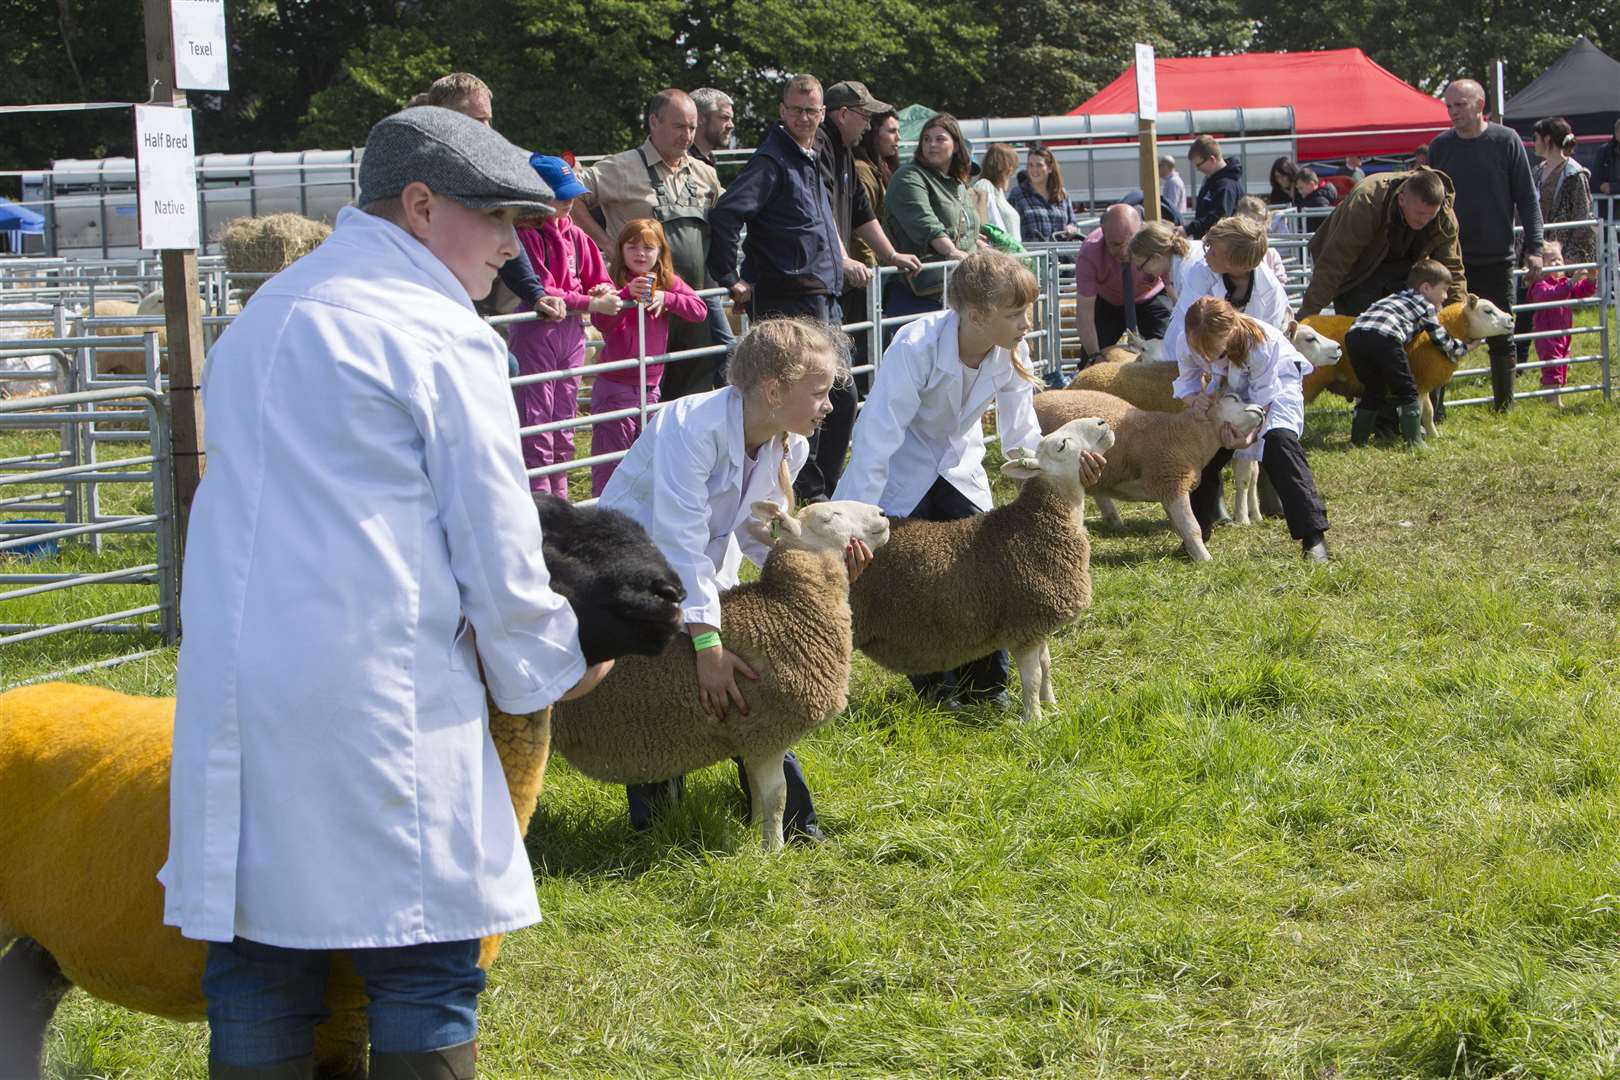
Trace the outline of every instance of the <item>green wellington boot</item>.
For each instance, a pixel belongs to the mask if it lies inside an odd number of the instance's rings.
[[[1380,415],[1378,410],[1357,408],[1353,411],[1350,435],[1350,440],[1352,445],[1359,447],[1367,445],[1375,430]]]
[[[1410,448],[1421,450],[1427,448],[1422,429],[1421,403],[1414,401],[1401,406],[1399,412],[1400,430]]]

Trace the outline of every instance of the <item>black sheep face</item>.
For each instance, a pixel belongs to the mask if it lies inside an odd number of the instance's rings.
[[[568,600],[578,619],[581,648],[588,664],[627,655],[659,655],[680,629],[685,588],[644,528],[621,512],[593,507],[579,508],[555,496],[534,494],[543,530],[543,554],[554,589]]]

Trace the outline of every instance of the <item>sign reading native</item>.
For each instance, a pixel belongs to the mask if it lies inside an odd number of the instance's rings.
[[[229,90],[225,8],[224,0],[170,0],[172,19],[172,40],[176,89]]]
[[[189,108],[161,106],[136,106],[134,110],[140,232],[140,247],[151,250],[174,249],[195,250],[199,245],[199,214],[192,112]]]

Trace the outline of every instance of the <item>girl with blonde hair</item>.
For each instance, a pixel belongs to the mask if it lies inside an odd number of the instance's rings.
[[[1216,395],[1233,393],[1246,403],[1263,406],[1267,414],[1262,425],[1245,439],[1229,426],[1222,429],[1225,446],[1209,461],[1190,500],[1207,544],[1219,497],[1219,475],[1236,450],[1258,443],[1265,447],[1260,465],[1278,494],[1291,535],[1300,542],[1306,559],[1325,562],[1329,556],[1324,534],[1330,526],[1299,437],[1303,432],[1304,401],[1298,380],[1286,376],[1289,365],[1310,366],[1276,327],[1237,311],[1227,299],[1204,295],[1191,304],[1184,317],[1185,347],[1178,359],[1179,371],[1173,393],[1193,410],[1206,410]]]
[[[1037,280],[1017,259],[999,252],[979,251],[965,258],[951,277],[947,310],[928,314],[902,327],[889,346],[853,432],[853,455],[833,497],[876,504],[891,516],[949,522],[992,509],[990,481],[983,464],[985,449],[982,418],[993,402],[1002,451],[1006,457],[1034,454],[1042,436],[1032,403],[1036,384],[1024,339],[1029,329],[1028,310],[1040,292]],[[949,704],[953,702],[1007,704],[1008,654],[1000,651],[954,671],[911,677],[918,694]],[[1091,454],[1084,467],[1100,480],[1101,458]]]
[[[805,318],[761,320],[740,338],[728,366],[727,388],[678,398],[655,415],[607,483],[599,504],[625,513],[645,527],[686,588],[683,614],[690,640],[671,646],[696,649],[697,696],[705,709],[721,721],[730,709],[747,709],[735,680],[757,677],[745,662],[724,647],[719,593],[739,583],[743,558],[762,566],[769,549],[746,531],[753,502],[769,501],[793,508],[792,481],[808,457],[808,437],[831,411],[831,388],[849,379],[847,338],[835,327]],[[795,755],[790,750],[783,761],[788,790],[785,826],[791,840],[821,840],[809,791]],[[679,796],[681,778],[627,788],[633,826],[645,828],[660,804]],[[871,559],[867,545],[854,540],[847,555],[852,581]]]

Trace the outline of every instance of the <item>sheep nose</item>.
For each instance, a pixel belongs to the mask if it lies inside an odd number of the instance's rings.
[[[662,582],[654,586],[653,593],[659,598],[671,603],[680,603],[685,597],[684,587],[677,582]]]

